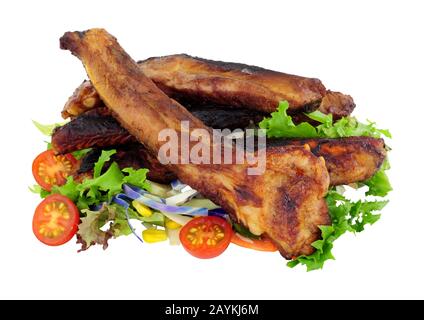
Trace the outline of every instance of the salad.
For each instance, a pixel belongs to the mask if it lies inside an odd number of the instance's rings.
[[[68,242],[75,237],[81,246],[79,251],[84,251],[95,245],[99,245],[106,249],[110,240],[131,234],[145,245],[166,241],[173,245],[182,245],[186,251],[195,257],[205,259],[217,257],[224,252],[231,243],[249,249],[276,253],[277,248],[267,237],[254,235],[242,225],[232,220],[226,212],[194,189],[178,180],[166,185],[149,181],[146,177],[148,169],[121,168],[110,159],[117,150],[103,150],[95,163],[91,174],[79,174],[78,170],[82,158],[89,153],[90,149],[83,150],[63,155],[55,155],[49,142],[46,149],[33,160],[32,173],[37,184],[30,188],[32,192],[39,194],[42,200],[35,210],[33,221],[33,232],[38,240],[49,246],[58,246]],[[333,259],[332,250],[335,240],[347,232],[359,233],[365,230],[365,226],[374,224],[380,217],[379,213],[389,201],[385,198],[392,189],[386,173],[390,166],[387,159],[377,173],[367,181],[343,187],[332,187],[326,198],[332,222],[330,226],[320,226],[322,237],[311,245],[317,250],[309,256],[300,256],[288,262],[289,268],[304,264],[308,271],[322,268],[327,260]],[[282,100],[277,110],[259,123],[259,128],[266,129],[268,138],[336,138],[358,136],[380,137],[385,136],[391,138],[389,131],[378,129],[374,122],[362,123],[349,116],[333,122],[332,114],[327,115],[317,111],[305,115],[319,124],[314,126],[307,122],[295,124],[291,116],[287,115],[288,103]],[[54,128],[62,124],[44,125],[34,122],[36,126],[43,134],[50,136]],[[362,200],[352,201],[345,194],[346,189],[364,196]]]

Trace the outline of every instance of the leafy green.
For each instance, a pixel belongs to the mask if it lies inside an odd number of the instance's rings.
[[[69,198],[75,202],[77,202],[80,193],[77,189],[78,183],[74,181],[73,176],[69,176],[65,184],[61,186],[56,186],[56,185],[52,187],[52,192],[50,193],[57,193],[65,196]]]
[[[331,121],[326,120],[326,122],[321,122],[321,124],[316,127],[318,137],[327,138],[335,138],[357,136],[367,136],[377,138],[379,138],[383,135],[387,137],[391,138],[391,135],[389,131],[385,129],[380,129],[376,128],[374,122],[367,121],[368,123],[364,124],[360,122],[353,117],[344,117],[334,123],[333,123],[331,114]],[[313,119],[320,122],[315,116]],[[322,112],[316,111],[314,113],[320,113]],[[305,114],[309,117],[310,117],[310,114]]]
[[[322,124],[331,125],[333,122],[333,116],[330,112],[330,114],[325,114],[321,112],[318,110],[315,111],[307,114],[307,115],[310,119],[314,120]]]
[[[82,246],[80,251],[86,250],[93,245],[97,244],[102,245],[105,250],[108,246],[108,240],[111,238],[116,238],[120,236],[128,235],[132,232],[127,220],[125,210],[122,206],[115,204],[103,204],[99,211],[94,211],[87,209],[82,210],[82,213],[86,216],[81,218],[81,222],[78,228],[77,237],[79,242]],[[143,217],[130,207],[128,213],[129,218],[141,221],[141,222],[156,226],[164,226],[165,218],[163,214],[155,211],[150,217]],[[105,231],[104,228],[106,224],[109,224]]]
[[[366,195],[370,195],[384,197],[391,191],[393,190],[388,177],[385,172],[386,170],[390,169],[390,166],[388,161],[386,160],[383,164],[382,166],[376,174],[368,180],[362,183],[367,186],[368,186],[369,190],[366,193]]]
[[[130,168],[125,168],[122,170],[123,172],[128,174],[128,175],[124,177],[123,182],[126,183],[130,184],[143,189],[150,190],[150,184],[146,182],[146,176],[148,172],[148,169],[140,169],[136,170],[132,168],[128,167]]]
[[[259,124],[259,128],[267,130],[267,136],[270,137],[300,138],[310,138],[317,137],[317,131],[311,124],[304,122],[298,125],[295,125],[292,119],[292,117],[287,115],[287,110],[289,107],[288,101],[281,101],[276,112],[271,113],[271,118],[264,118]]]
[[[45,198],[46,196],[50,194],[49,191],[46,190],[41,187],[42,186],[36,185],[31,186],[33,187],[29,187],[29,189],[32,193],[39,194],[41,198]]]
[[[76,188],[82,193],[88,190],[88,197],[97,197],[100,191],[107,192],[109,200],[113,195],[119,193],[122,189],[124,175],[115,161],[111,165],[106,172],[101,175],[96,176],[96,171],[93,175],[93,179],[86,179]]]
[[[38,122],[34,120],[32,120],[33,123],[36,127],[42,134],[47,136],[51,136],[53,132],[56,127],[62,126],[68,122],[68,121],[63,122],[61,123],[57,123],[45,125]]]
[[[121,211],[117,210],[117,207],[112,205],[103,205],[99,211],[93,211],[86,209],[82,211],[85,216],[81,218],[81,222],[78,227],[77,237],[79,242],[82,246],[80,250],[81,251],[87,250],[90,246],[97,244],[102,245],[105,250],[108,246],[108,240],[113,237],[115,238],[122,235],[127,235],[132,233],[125,216]],[[108,229],[104,232],[101,228],[109,223]]]
[[[371,225],[378,221],[380,218],[380,214],[374,214],[375,211],[380,211],[387,205],[388,201],[368,201],[362,202],[360,201],[353,203],[350,211],[349,226],[353,229],[348,231],[357,232],[361,232],[364,230],[364,226],[368,224]]]
[[[141,188],[148,189],[150,185],[146,180],[147,169],[140,169],[136,170],[131,168],[120,169],[114,161],[110,166],[103,174],[101,173],[105,164],[116,151],[111,149],[108,151],[103,151],[98,160],[95,164],[94,168],[93,179],[85,179],[82,183],[74,181],[72,176],[68,178],[66,183],[61,186],[53,186],[51,193],[58,193],[68,197],[75,203],[80,210],[87,209],[91,206],[98,205],[111,200],[114,195],[122,192],[122,185],[126,182]],[[51,194],[47,192],[46,195]]]
[[[282,101],[279,105],[277,111],[273,112],[269,118],[264,118],[259,124],[259,128],[267,130],[267,137],[272,138],[335,138],[355,136],[367,136],[379,138],[383,135],[390,138],[391,134],[388,130],[375,128],[375,123],[370,121],[366,124],[361,123],[353,117],[346,117],[334,122],[331,114],[326,115],[319,111],[315,111],[305,115],[321,124],[315,127],[305,121],[296,125],[293,121],[291,116],[287,115],[289,105],[287,101]]]
[[[100,175],[103,167],[106,162],[110,161],[110,157],[114,154],[116,154],[116,150],[112,149],[112,150],[103,150],[97,162],[95,163],[93,173],[93,178],[98,178]]]
[[[373,213],[381,210],[389,201],[362,201],[352,202],[334,190],[330,190],[326,198],[327,203],[332,221],[332,225],[328,226],[320,226],[322,239],[316,241],[311,245],[317,250],[309,256],[302,255],[286,263],[290,267],[294,267],[300,264],[305,265],[309,271],[320,269],[324,266],[325,260],[334,259],[331,250],[332,250],[334,241],[346,232],[360,232],[364,230],[364,226],[368,224],[371,225],[379,219],[381,215]]]
[[[333,242],[337,239],[336,234],[336,228],[333,226],[319,226],[321,231],[321,235],[322,239],[315,241],[312,245],[316,250],[314,253],[308,256],[300,256],[295,259],[288,262],[287,265],[288,267],[293,268],[299,264],[306,265],[308,271],[316,270],[323,268],[324,262],[328,260],[333,260],[335,259],[331,251],[333,247]]]

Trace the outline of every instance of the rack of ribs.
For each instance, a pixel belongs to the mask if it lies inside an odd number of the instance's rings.
[[[250,229],[255,234],[267,234],[275,243],[284,257],[289,259],[301,255],[310,255],[314,250],[311,244],[321,236],[318,226],[331,223],[324,197],[328,191],[329,177],[324,159],[317,157],[305,146],[287,146],[267,151],[265,172],[261,175],[248,175],[249,170],[253,165],[246,161],[242,164],[196,164],[189,161],[186,165],[181,152],[179,162],[167,165],[181,180],[190,185],[219,205]],[[125,129],[148,149],[150,153],[157,154],[164,143],[157,138],[163,129],[171,129],[181,138],[181,121],[188,121],[190,125],[189,134],[195,129],[201,129],[207,132],[212,131],[176,101],[170,98],[147,77],[132,58],[122,49],[115,38],[102,29],[92,29],[84,32],[67,32],[60,40],[61,48],[69,50],[81,60],[94,87],[106,106],[113,112],[114,116]],[[210,148],[212,152],[221,147],[202,139],[205,149]],[[194,146],[190,144],[189,150]]]

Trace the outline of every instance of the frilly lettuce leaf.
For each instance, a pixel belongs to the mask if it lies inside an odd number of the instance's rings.
[[[122,215],[116,206],[108,205],[103,205],[99,211],[93,211],[86,209],[81,211],[86,216],[81,218],[81,222],[78,227],[77,238],[77,243],[81,243],[81,247],[80,251],[84,251],[93,245],[97,244],[101,245],[105,250],[108,246],[108,240],[113,237],[113,239],[122,235],[127,235],[131,233],[131,230],[124,215]],[[109,223],[107,230],[103,231],[102,227]]]
[[[310,124],[305,122],[295,126],[291,116],[287,115],[287,110],[289,107],[288,101],[282,101],[279,105],[277,111],[273,112],[270,118],[264,118],[259,124],[259,128],[267,130],[267,136],[271,138],[274,137],[297,138],[311,138],[318,137],[317,129]]]
[[[364,230],[364,226],[368,224],[371,225],[379,219],[381,215],[374,213],[383,209],[383,208],[389,201],[362,201],[352,202],[333,189],[327,195],[326,199],[332,221],[332,225],[328,226],[320,226],[322,239],[316,241],[311,245],[317,250],[309,256],[300,256],[286,263],[290,267],[294,267],[300,264],[305,265],[308,271],[310,271],[323,268],[325,262],[330,259],[334,259],[331,250],[332,250],[334,241],[346,232],[360,232]]]
[[[146,180],[147,169],[141,169],[125,168],[122,171],[114,161],[106,171],[107,172],[101,173],[104,165],[116,151],[110,150],[108,151],[103,151],[95,165],[93,176],[91,179],[86,179],[82,182],[75,182],[72,176],[68,177],[67,182],[61,186],[54,186],[51,192],[38,190],[33,190],[44,197],[52,193],[58,193],[68,197],[75,203],[80,210],[87,209],[91,206],[97,205],[110,201],[113,196],[122,192],[122,184],[129,183],[140,188],[149,189],[149,184]]]
[[[61,123],[47,124],[48,125],[42,124],[34,120],[32,120],[33,123],[36,127],[42,134],[47,136],[51,136],[53,132],[56,127],[62,126],[68,122],[69,121],[65,121]]]
[[[289,105],[287,101],[281,101],[276,112],[271,113],[271,117],[265,118],[259,123],[259,128],[267,130],[267,136],[270,138],[336,138],[356,136],[367,136],[379,138],[383,135],[387,137],[391,138],[390,131],[383,129],[378,129],[373,122],[368,121],[368,123],[364,124],[358,121],[353,117],[346,117],[334,122],[331,114],[327,115],[317,111],[305,115],[321,124],[315,127],[305,121],[296,125],[293,121],[291,116],[287,115]]]
[[[116,204],[103,204],[99,211],[94,211],[87,209],[81,211],[86,216],[81,218],[81,222],[78,228],[77,236],[78,242],[82,245],[80,251],[85,251],[90,247],[97,244],[102,246],[105,250],[108,246],[108,240],[112,238],[116,238],[120,236],[131,234],[131,230],[128,224],[124,208]],[[150,217],[144,217],[140,215],[133,209],[129,208],[128,213],[130,219],[138,220],[144,223],[156,226],[164,226],[165,218],[163,214],[155,211]],[[107,229],[103,230],[105,225],[109,224]]]
[[[150,183],[146,182],[146,178],[148,171],[148,169],[138,169],[136,170],[132,168],[124,168],[122,171],[127,174],[123,179],[123,182],[129,184],[142,188],[149,191],[150,189]]]
[[[367,186],[368,186],[369,189],[366,193],[366,195],[370,195],[374,196],[385,197],[389,192],[393,190],[388,177],[385,171],[391,168],[390,167],[388,160],[386,160],[383,164],[382,166],[373,177],[362,183]]]

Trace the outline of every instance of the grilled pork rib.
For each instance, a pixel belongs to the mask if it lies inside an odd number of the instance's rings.
[[[311,244],[320,237],[319,225],[329,224],[330,220],[324,197],[328,190],[329,178],[324,159],[316,157],[304,147],[291,146],[267,152],[265,172],[261,175],[247,175],[248,169],[252,167],[246,161],[242,164],[182,164],[181,157],[179,163],[169,165],[170,169],[184,182],[190,185],[222,207],[244,224],[255,234],[266,233],[276,244],[284,257],[291,258],[304,254],[311,254],[314,250]],[[194,128],[210,131],[203,123],[188,112],[185,108],[162,92],[149,78],[145,76],[139,67],[120,46],[115,38],[102,29],[93,29],[83,32],[67,32],[60,40],[61,48],[69,50],[81,60],[93,85],[108,108],[112,110],[118,121],[125,128],[153,154],[157,154],[164,142],[157,140],[162,129],[173,129],[179,138],[181,137],[181,121],[190,121],[190,134]],[[210,144],[206,139],[201,142],[205,148],[210,148],[212,152],[218,147],[214,144]]]
[[[122,128],[119,124],[113,117],[110,110],[105,107],[103,103],[101,107],[91,109],[73,118],[70,122],[63,126],[56,128],[52,137],[52,144],[55,151],[62,154],[90,147],[105,147],[135,141],[126,130]],[[206,125],[216,129],[228,129],[233,130],[237,128],[245,128],[252,124],[256,124],[263,119],[264,114],[253,110],[243,109],[237,109],[229,110],[228,108],[220,106],[193,106],[189,111]]]
[[[150,78],[169,96],[175,99],[184,105],[191,104],[223,105],[233,107],[241,107],[268,113],[275,111],[280,101],[287,100],[290,106],[288,112],[295,115],[303,112],[317,109],[326,114],[332,113],[335,120],[348,115],[353,111],[355,104],[350,96],[327,90],[318,79],[307,78],[273,71],[253,66],[202,59],[180,54],[147,59],[138,63],[144,74]],[[66,104],[62,113],[63,117],[75,116],[101,103],[100,98],[95,92],[89,81],[85,81],[74,93]]]
[[[269,139],[267,143],[267,150],[274,148],[280,148],[281,146],[304,145],[308,145],[314,155],[324,157],[330,177],[330,185],[334,186],[362,182],[372,177],[380,168],[386,156],[386,152],[384,140],[370,137],[349,137],[345,138],[329,139],[330,138],[311,139]]]

